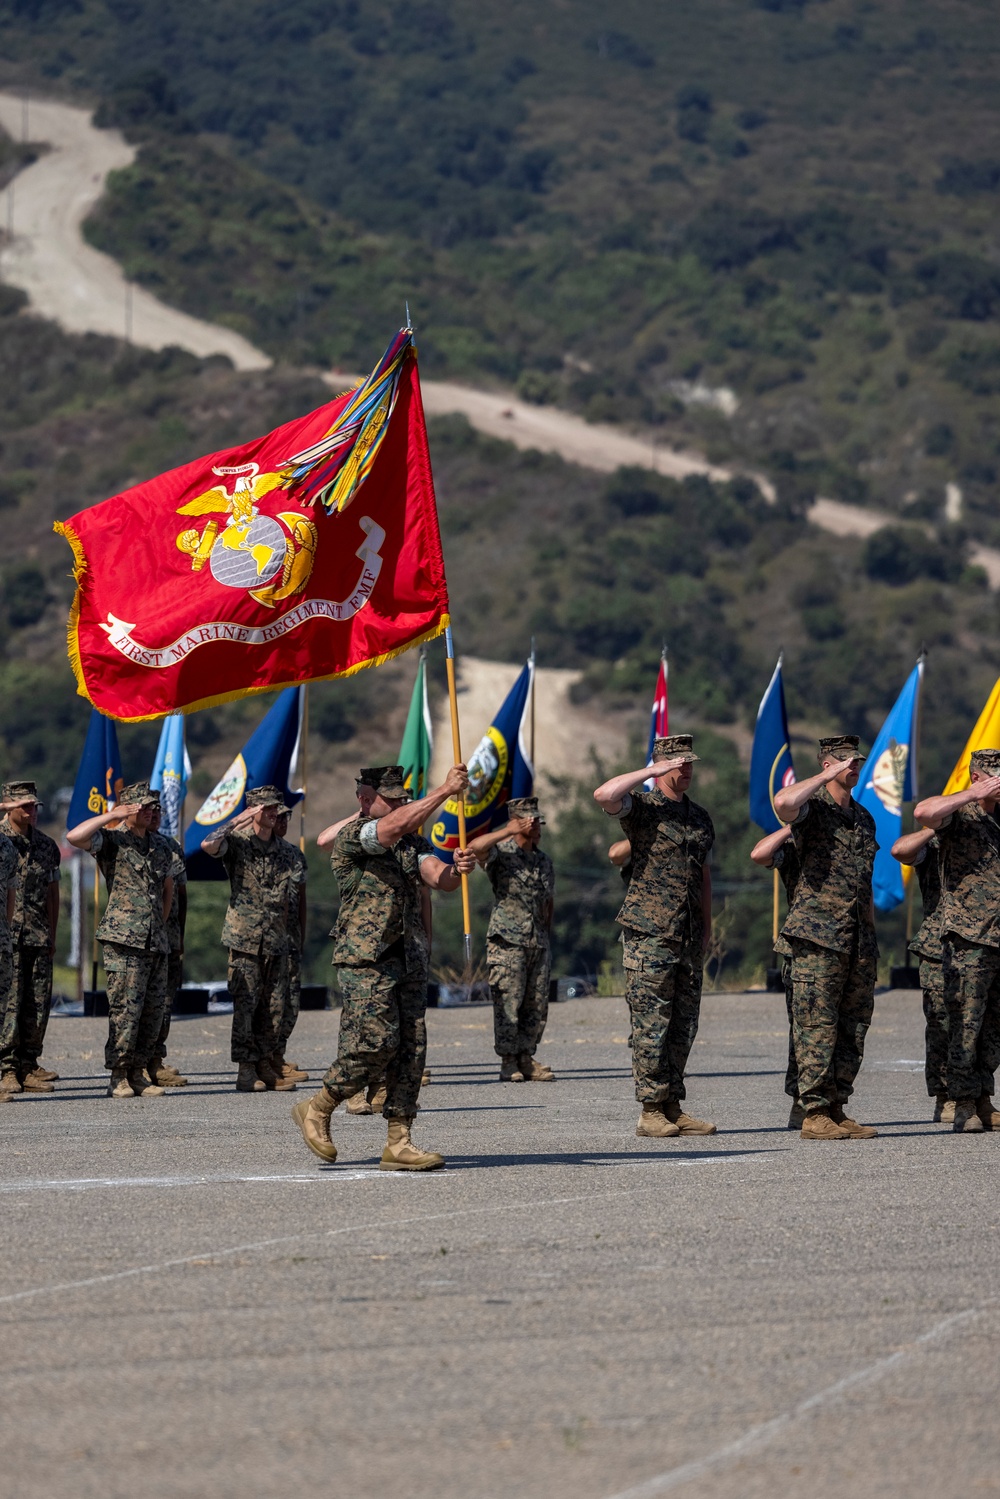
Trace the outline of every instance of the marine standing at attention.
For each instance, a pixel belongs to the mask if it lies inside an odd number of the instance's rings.
[[[892,855],[903,864],[915,869],[920,888],[923,912],[922,924],[909,944],[909,951],[919,958],[919,972],[925,1021],[925,1079],[929,1095],[935,1099],[933,1122],[954,1123],[954,1102],[949,1100],[947,1091],[948,1017],[944,988],[942,935],[939,923],[943,914],[942,901],[940,842],[932,829],[922,828],[896,839],[892,847]]]
[[[805,1112],[800,1135],[805,1140],[868,1139],[878,1133],[844,1113],[863,1059],[864,1042],[873,1012],[878,953],[874,924],[872,876],[877,845],[874,818],[851,796],[863,760],[856,735],[821,738],[818,755],[821,771],[776,792],[773,809],[781,821],[792,826],[800,873],[793,904],[781,932],[791,947],[792,1010],[800,1101]]]
[[[636,1095],[642,1109],[636,1132],[641,1137],[664,1138],[685,1134],[712,1134],[716,1125],[688,1115],[681,1106],[686,1096],[685,1071],[699,1022],[704,952],[710,935],[712,887],[708,858],[714,842],[714,828],[708,812],[687,797],[695,755],[690,734],[657,738],[651,766],[611,778],[594,792],[595,801],[610,815],[618,817],[631,849],[630,877],[617,919],[622,928],[623,962],[632,1027],[632,1053]],[[651,777],[656,781],[652,792],[638,790]]]
[[[13,964],[11,927],[15,906],[18,862],[17,853],[8,837],[0,835],[0,1101],[9,1102],[13,1093],[24,1091],[16,1066],[17,1010],[17,996],[13,988]]]
[[[495,1050],[501,1061],[500,1082],[554,1081],[552,1070],[534,1059],[547,1021],[551,964],[551,931],[554,897],[554,869],[550,857],[538,847],[544,818],[539,812],[536,796],[512,799],[507,806],[507,824],[473,839],[467,846],[486,872],[493,890],[494,905],[487,933],[487,958],[494,1015]]]
[[[187,874],[183,851],[178,841],[161,831],[162,805],[154,807],[151,831],[166,843],[173,857],[171,872],[174,883],[172,903],[167,921],[167,942],[166,997],[161,1025],[149,1071],[153,1082],[164,1088],[187,1086],[187,1079],[181,1076],[176,1068],[166,1063],[167,1047],[174,999],[182,981],[187,904]]]
[[[289,945],[289,908],[297,904],[301,870],[292,858],[289,845],[275,836],[275,825],[285,803],[281,791],[268,784],[247,790],[245,807],[231,822],[209,835],[200,845],[209,856],[221,859],[230,879],[230,896],[221,939],[229,951],[228,981],[233,1003],[231,1058],[238,1065],[237,1091],[294,1090],[297,1084],[276,1070],[280,1031],[285,1011]]]
[[[282,1076],[295,1082],[308,1080],[309,1072],[286,1061],[286,1047],[299,1017],[301,1002],[301,959],[305,939],[307,915],[307,887],[308,867],[305,854],[297,845],[286,838],[289,822],[289,812],[287,807],[280,812],[275,824],[275,836],[285,844],[289,855],[299,872],[297,895],[293,894],[290,900],[288,915],[288,971],[285,1001],[280,1029],[278,1050],[275,1059],[275,1068]]]
[[[427,1170],[444,1165],[440,1154],[418,1150],[410,1138],[426,1056],[425,988],[409,981],[407,948],[412,955],[412,927],[419,913],[404,866],[395,851],[401,841],[418,830],[445,801],[464,794],[469,779],[465,765],[454,766],[442,785],[417,802],[411,802],[400,765],[362,769],[358,780],[374,792],[366,811],[346,822],[334,838],[332,864],[339,883],[341,903],[334,933],[334,961],[343,1002],[338,1053],[318,1093],[296,1105],[292,1113],[308,1147],[324,1161],[335,1161],[337,1152],[330,1136],[330,1117],[339,1103],[385,1076],[388,1139],[380,1164],[382,1169]],[[421,878],[429,887],[451,892],[459,887],[461,873],[476,867],[472,854],[458,850],[451,866],[428,853],[417,854]]]
[[[151,832],[154,810],[161,796],[144,781],[123,788],[119,805],[76,826],[67,835],[69,843],[94,855],[108,887],[108,904],[96,934],[102,943],[109,1009],[109,1034],[104,1061],[111,1074],[107,1092],[113,1098],[163,1096],[165,1089],[148,1081],[145,1069],[151,1065],[166,1002],[167,920],[173,899],[172,853],[164,840]]]
[[[13,945],[13,995],[17,1010],[14,1066],[22,1087],[30,1091],[50,1091],[59,1075],[43,1067],[40,1061],[51,1006],[54,954],[60,906],[60,852],[57,842],[36,827],[40,804],[34,781],[20,780],[4,784],[1,809],[6,814],[0,822],[0,831],[10,839],[18,855],[17,895],[11,930]]]
[[[949,1033],[946,1075],[948,1101],[955,1104],[952,1129],[966,1134],[1000,1129],[1000,1113],[993,1108],[994,1076],[1000,1061],[1000,748],[974,750],[970,759],[970,787],[954,794],[927,798],[914,808],[914,819],[935,831],[941,848],[944,892],[940,920],[943,943],[943,974]]]

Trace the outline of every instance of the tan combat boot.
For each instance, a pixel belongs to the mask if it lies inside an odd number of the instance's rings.
[[[941,1109],[940,1121],[944,1124],[953,1124],[954,1122],[956,1104],[954,1100],[946,1100]]]
[[[824,1109],[807,1112],[800,1133],[803,1140],[844,1140],[850,1138],[850,1132],[834,1121],[829,1111]]]
[[[21,1080],[23,1090],[31,1092],[50,1093],[54,1091],[54,1083],[37,1077],[33,1072],[25,1073]]]
[[[427,1086],[431,1081],[431,1070],[425,1067],[421,1080],[421,1086]]]
[[[121,1099],[134,1097],[134,1093],[125,1068],[112,1068],[106,1092],[108,1097]]]
[[[151,1082],[143,1069],[138,1067],[128,1069],[128,1081],[135,1095],[147,1097],[160,1097],[165,1096],[166,1089]]]
[[[664,1111],[667,1118],[677,1126],[681,1134],[696,1135],[711,1135],[717,1132],[715,1123],[701,1120],[686,1113],[678,1100],[671,1100],[664,1105]]]
[[[278,1076],[268,1058],[262,1058],[256,1064],[255,1069],[257,1077],[264,1083],[266,1089],[270,1091],[295,1091],[297,1086],[294,1081]]]
[[[877,1137],[877,1130],[872,1127],[862,1125],[846,1114],[841,1103],[837,1103],[830,1106],[830,1116],[842,1129],[846,1129],[851,1138],[860,1139],[868,1139]]]
[[[994,1107],[992,1099],[989,1094],[982,1094],[977,1101],[977,1111],[986,1131],[993,1131],[1000,1130],[1000,1112]]]
[[[440,1154],[420,1150],[410,1140],[410,1127],[413,1120],[399,1119],[388,1119],[388,1140],[380,1161],[380,1170],[408,1170],[417,1171],[437,1169],[445,1165],[444,1159]]]
[[[286,1061],[283,1053],[276,1053],[271,1058],[272,1066],[279,1075],[296,1083],[309,1080],[309,1073],[294,1064]]]
[[[258,1077],[254,1064],[246,1061],[238,1063],[238,1073],[235,1086],[237,1091],[265,1091],[265,1083]]]
[[[637,1137],[658,1138],[669,1138],[678,1136],[681,1132],[677,1124],[668,1119],[664,1111],[666,1106],[661,1103],[651,1103],[643,1102],[642,1111],[636,1129]]]
[[[384,1080],[369,1087],[367,1095],[372,1114],[381,1114],[386,1102],[387,1090]]]
[[[553,1072],[548,1066],[538,1063],[530,1053],[523,1053],[518,1058],[518,1065],[523,1077],[527,1081],[554,1081],[555,1077]]]
[[[790,1110],[787,1127],[790,1130],[800,1130],[806,1116],[805,1111],[802,1105],[798,1100],[794,1100]]]
[[[520,1069],[518,1058],[512,1055],[504,1055],[501,1059],[499,1082],[513,1082],[520,1083],[526,1081]]]
[[[353,1115],[371,1115],[373,1111],[372,1106],[369,1102],[364,1089],[348,1098],[345,1106],[347,1112]]]
[[[985,1127],[977,1108],[978,1099],[965,1098],[956,1101],[954,1118],[952,1126],[953,1132],[974,1133],[983,1132]]]
[[[0,1104],[2,1104],[13,1101],[13,1094],[8,1090],[0,1090]]]
[[[43,1082],[54,1082],[59,1080],[59,1074],[43,1067],[36,1063],[35,1067],[31,1069],[29,1075],[34,1077]]]
[[[21,1083],[15,1070],[9,1070],[4,1072],[0,1078],[0,1091],[8,1093],[18,1093],[23,1091]]]
[[[935,1096],[935,1104],[932,1118],[932,1122],[946,1122],[943,1116],[943,1112],[948,1102],[946,1092],[938,1092]]]
[[[292,1117],[299,1129],[308,1148],[325,1162],[332,1163],[337,1160],[337,1149],[331,1138],[330,1131],[331,1116],[341,1099],[340,1095],[332,1095],[324,1085],[310,1098],[299,1101],[291,1111]]]
[[[163,1064],[153,1061],[146,1070],[154,1083],[163,1088],[173,1088],[187,1086],[189,1081],[180,1075],[175,1069],[168,1069]]]

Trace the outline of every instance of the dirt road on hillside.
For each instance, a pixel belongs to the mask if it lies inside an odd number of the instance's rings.
[[[128,284],[116,262],[89,246],[81,235],[81,223],[100,198],[108,172],[130,164],[136,153],[116,130],[97,130],[88,111],[62,104],[30,100],[27,138],[50,145],[51,151],[12,180],[14,240],[0,246],[0,279],[25,291],[36,311],[76,334],[90,331],[120,337],[153,350],[175,344],[201,357],[223,352],[239,370],[266,369],[272,361],[238,334],[165,305],[142,288]],[[734,470],[710,464],[702,455],[670,449],[652,432],[643,437],[608,424],[590,424],[574,414],[551,407],[531,405],[502,392],[490,392],[441,381],[424,381],[421,388],[428,415],[462,413],[477,430],[525,449],[555,453],[568,462],[607,473],[623,465],[641,466],[676,479],[699,473],[722,482],[732,477]],[[810,510],[809,521],[831,534],[864,538],[898,518],[823,497]],[[19,94],[0,92],[0,125],[14,138],[21,135],[23,99]],[[1000,589],[1000,551],[976,544],[970,556],[986,571],[992,589]],[[752,475],[772,503],[776,491],[765,475]],[[339,372],[326,378],[335,389],[343,389],[350,378]]]

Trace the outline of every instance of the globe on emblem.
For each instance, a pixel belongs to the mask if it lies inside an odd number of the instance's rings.
[[[211,571],[216,580],[225,586],[242,589],[257,588],[270,581],[283,565],[285,554],[285,535],[279,523],[270,517],[257,516],[251,523],[238,550],[224,544],[225,531],[217,540],[211,552]]]

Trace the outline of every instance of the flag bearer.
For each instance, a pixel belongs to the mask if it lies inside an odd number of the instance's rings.
[[[287,985],[276,1054],[273,1060],[274,1070],[284,1077],[296,1082],[308,1080],[308,1072],[286,1061],[285,1051],[301,1010],[301,959],[305,937],[307,914],[307,896],[306,892],[308,869],[305,855],[300,848],[286,839],[290,813],[285,807],[279,814],[274,830],[276,838],[286,844],[287,853],[298,871],[298,884],[290,899],[288,915],[288,934],[289,940]]]
[[[487,934],[487,957],[494,1014],[495,1051],[501,1060],[500,1082],[554,1081],[552,1070],[534,1059],[547,1019],[551,963],[550,933],[553,915],[554,871],[550,857],[538,847],[545,818],[540,814],[536,796],[510,800],[506,825],[473,839],[468,847],[487,874],[493,889],[494,906]]]
[[[245,807],[230,823],[212,832],[200,845],[205,853],[222,861],[230,880],[230,896],[221,941],[229,949],[228,982],[234,1006],[230,1057],[238,1065],[237,1091],[294,1090],[297,1083],[276,1072],[274,1065],[286,1003],[289,944],[289,911],[297,905],[301,871],[288,844],[275,836],[275,826],[285,803],[281,791],[267,784],[247,790]]]
[[[102,941],[109,1007],[109,1034],[104,1061],[111,1074],[107,1092],[110,1097],[163,1096],[165,1089],[148,1081],[145,1069],[151,1065],[166,1000],[167,922],[173,898],[172,866],[174,857],[165,840],[150,831],[160,795],[143,780],[123,789],[119,805],[78,825],[67,833],[69,843],[93,854],[108,886],[108,903],[96,935]]]
[[[863,1058],[864,1041],[873,1011],[878,952],[874,926],[872,877],[877,846],[874,819],[851,795],[863,761],[857,736],[845,735],[820,739],[818,756],[821,768],[818,774],[778,790],[773,808],[781,821],[792,826],[800,873],[794,901],[781,932],[791,947],[792,1010],[800,1101],[805,1111],[800,1135],[806,1140],[871,1139],[878,1132],[853,1120],[844,1112]]]
[[[51,1006],[54,951],[59,913],[60,851],[56,842],[36,826],[40,804],[34,780],[7,781],[2,791],[4,817],[0,824],[0,832],[10,839],[18,857],[17,894],[11,929],[13,945],[12,1003],[16,1008],[15,1072],[23,1087],[30,1091],[51,1091],[59,1075],[41,1066],[40,1059]],[[4,1065],[0,1052],[0,1069]]]
[[[363,769],[358,780],[374,792],[367,811],[343,825],[334,840],[332,861],[340,889],[341,903],[334,934],[334,962],[343,999],[338,1054],[317,1094],[291,1111],[308,1147],[325,1161],[335,1161],[337,1152],[330,1136],[330,1118],[337,1105],[385,1075],[387,1092],[383,1113],[388,1125],[388,1140],[380,1162],[382,1169],[425,1170],[443,1166],[442,1156],[418,1149],[410,1139],[426,1052],[425,991],[411,981],[412,929],[418,911],[403,864],[394,852],[402,840],[416,831],[444,801],[464,794],[469,775],[464,765],[453,766],[444,783],[419,801],[411,802],[399,765]],[[476,867],[471,852],[458,850],[451,866],[425,851],[416,855],[422,880],[430,889],[457,890],[461,873]]]
[[[166,976],[166,998],[160,1030],[153,1053],[149,1074],[153,1082],[162,1087],[179,1087],[187,1085],[187,1080],[173,1067],[166,1063],[167,1045],[174,999],[182,981],[187,903],[187,876],[183,851],[177,840],[161,832],[162,807],[156,805],[150,829],[169,846],[173,859],[171,871],[174,883],[172,903],[167,922],[168,950]]]
[[[925,1078],[929,1095],[935,1099],[933,1122],[954,1123],[954,1102],[949,1100],[947,1091],[948,1017],[944,988],[942,936],[939,923],[943,917],[940,842],[932,829],[919,829],[897,839],[891,848],[892,855],[902,863],[915,868],[921,892],[923,920],[908,949],[919,958],[919,972],[925,1020]]]
[[[711,878],[708,859],[715,838],[710,814],[687,797],[695,755],[690,734],[659,737],[654,745],[652,766],[611,778],[594,792],[595,801],[610,815],[618,817],[631,849],[631,873],[618,919],[622,928],[623,962],[632,1027],[632,1051],[636,1096],[642,1107],[636,1133],[642,1137],[665,1138],[682,1134],[712,1134],[716,1125],[688,1115],[684,1110],[686,1065],[699,1023],[703,956],[711,930]],[[653,792],[638,790],[651,775],[656,780]]]
[[[940,922],[943,939],[943,968],[949,1035],[946,1076],[948,1100],[955,1103],[953,1131],[973,1133],[1000,1128],[1000,1112],[993,1108],[994,1074],[1000,1062],[1000,749],[986,748],[973,751],[970,760],[970,787],[951,795],[928,798],[914,807],[914,819],[935,831],[941,847],[945,894]]]

